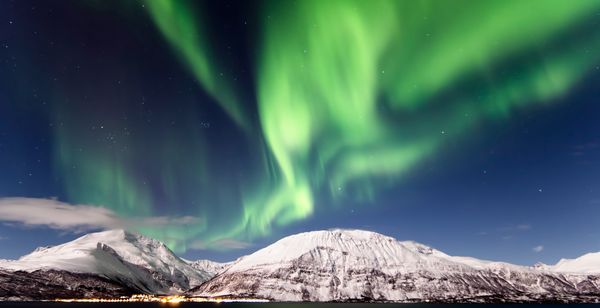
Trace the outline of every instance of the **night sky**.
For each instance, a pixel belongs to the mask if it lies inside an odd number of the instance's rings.
[[[372,230],[404,240],[415,240],[451,254],[525,264],[552,263],[600,249],[600,2],[596,0],[384,1],[336,0],[226,1],[112,0],[68,1],[0,0],[0,258],[17,258],[39,246],[59,244],[95,230],[123,228],[157,238],[181,256],[228,261],[262,247],[283,236],[297,232],[341,227]]]

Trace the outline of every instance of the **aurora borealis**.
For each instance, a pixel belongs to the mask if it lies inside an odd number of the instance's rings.
[[[402,190],[411,182],[424,181],[424,170],[441,159],[449,165],[469,164],[446,157],[466,155],[491,131],[485,125],[513,126],[513,119],[576,103],[600,65],[600,2],[591,0],[471,1],[386,1],[330,0],[225,2],[151,0],[126,2],[110,1],[4,3],[2,91],[0,111],[14,119],[30,114],[45,124],[26,126],[20,135],[12,137],[28,154],[4,148],[4,181],[19,182],[7,175],[21,173],[20,157],[32,164],[37,160],[24,140],[34,135],[44,140],[44,176],[30,190],[6,185],[0,197],[56,198],[66,203],[103,207],[123,218],[168,217],[180,223],[134,225],[135,230],[163,241],[179,254],[198,249],[222,251],[255,242],[288,227],[309,229],[315,221],[331,221],[330,227],[339,226],[335,216],[351,209],[387,213],[389,206],[399,219],[410,211],[402,205],[412,203]],[[1,117],[0,133],[26,124]],[[461,182],[461,174],[446,175]],[[57,24],[55,15],[60,15],[65,24]],[[514,181],[505,174],[501,181]],[[46,16],[35,20],[41,10]]]

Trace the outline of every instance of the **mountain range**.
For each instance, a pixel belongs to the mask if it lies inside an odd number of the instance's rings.
[[[17,260],[0,260],[0,300],[31,300],[61,298],[113,297],[137,293],[156,294],[183,294],[190,297],[202,297],[257,298],[278,301],[309,301],[436,302],[526,302],[530,301],[595,302],[600,301],[600,253],[591,253],[572,260],[563,259],[554,265],[537,264],[530,267],[449,255],[428,246],[410,241],[399,241],[391,237],[369,231],[337,229],[302,233],[286,237],[254,253],[228,263],[220,263],[207,260],[190,261],[179,258],[159,241],[121,230],[114,230],[88,234],[68,243],[52,247],[41,247]]]

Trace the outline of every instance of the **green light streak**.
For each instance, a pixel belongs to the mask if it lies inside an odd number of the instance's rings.
[[[136,223],[129,223],[126,227],[161,240],[176,252],[184,252],[189,242],[204,233],[207,227],[207,218],[215,214],[208,208],[190,208],[186,205],[193,201],[203,204],[210,204],[209,200],[202,197],[213,188],[208,186],[209,179],[207,151],[202,130],[192,113],[177,116],[181,128],[157,123],[156,129],[149,129],[144,124],[139,125],[134,122],[121,123],[117,115],[127,114],[127,104],[110,94],[105,93],[106,97],[99,99],[106,102],[104,112],[94,113],[86,112],[86,104],[76,104],[61,106],[56,110],[57,118],[55,122],[61,124],[55,126],[54,155],[55,165],[64,184],[69,202],[106,207],[118,215]],[[195,216],[195,223],[178,223],[176,217]],[[156,227],[143,221],[157,219]],[[171,118],[169,112],[164,111],[165,118]],[[181,136],[185,136],[185,144],[181,143]],[[175,219],[172,224],[167,221],[171,218]]]
[[[159,0],[145,1],[151,17],[163,35],[204,88],[221,106],[239,126],[245,129],[249,129],[249,123],[230,82],[226,79],[225,74],[216,64],[217,58],[211,54],[210,43],[206,33],[200,28],[195,18],[193,7],[184,1]]]
[[[209,166],[220,164],[219,153],[210,151],[202,134],[192,134],[192,138],[172,138],[191,135],[179,130],[163,135],[150,132],[143,139],[153,140],[152,148],[163,149],[157,153],[147,154],[148,144],[127,141],[132,153],[122,155],[91,145],[92,150],[77,152],[78,145],[91,136],[78,136],[75,129],[57,130],[59,165],[65,175],[69,194],[74,201],[105,205],[121,215],[155,216],[158,198],[179,213],[183,190],[190,191],[201,200],[193,210],[204,222],[195,226],[174,226],[139,229],[144,233],[163,240],[176,251],[184,251],[193,240],[200,239],[208,247],[224,239],[250,240],[270,234],[274,227],[287,225],[316,213],[315,205],[354,196],[367,203],[384,183],[398,183],[429,156],[442,155],[446,144],[469,137],[469,130],[481,121],[505,119],[517,108],[531,108],[537,104],[549,103],[569,92],[600,59],[600,28],[584,28],[600,9],[600,2],[595,0],[537,0],[443,1],[331,0],[267,1],[261,9],[262,25],[256,66],[257,108],[260,123],[250,123],[252,117],[242,108],[230,82],[220,76],[220,68],[207,34],[201,29],[192,5],[184,1],[152,0],[146,2],[151,17],[166,40],[208,93],[213,96],[238,125],[251,132],[248,138],[256,138],[249,151],[265,145],[260,175],[245,175],[238,186],[237,179],[212,179],[218,172]],[[141,184],[140,170],[145,170],[165,195],[160,199],[156,191]],[[134,157],[150,155],[156,166],[138,166]],[[332,200],[320,200],[323,193],[330,195]]]
[[[244,222],[257,234],[265,234],[278,217],[285,217],[285,223],[304,218],[313,212],[312,194],[320,188],[315,183],[325,182],[334,196],[343,195],[349,182],[358,182],[369,191],[378,178],[398,179],[426,157],[436,153],[448,140],[443,131],[450,131],[454,137],[465,132],[471,125],[488,117],[505,116],[515,107],[552,99],[568,90],[599,59],[595,54],[578,52],[582,47],[591,44],[597,49],[599,36],[597,31],[584,39],[573,41],[574,46],[559,46],[571,27],[586,18],[600,6],[598,1],[481,1],[317,1],[271,2],[264,16],[263,51],[259,61],[258,94],[260,121],[268,145],[277,163],[281,177],[272,194],[245,205],[246,216]],[[544,60],[512,69],[510,62],[537,54]],[[450,95],[447,100],[437,96],[455,87],[462,88],[459,95]],[[296,195],[306,196],[300,201],[294,199]],[[544,48],[551,48],[551,52],[544,54]],[[499,72],[510,71],[509,77]]]
[[[127,168],[128,159],[124,156],[119,159],[106,152],[100,153],[96,147],[92,150],[86,149],[85,151],[79,136],[60,125],[56,130],[56,151],[55,155],[57,165],[62,171],[67,192],[72,202],[107,206],[120,215],[127,216],[137,215],[141,216],[150,214],[152,204],[149,191],[142,186]]]

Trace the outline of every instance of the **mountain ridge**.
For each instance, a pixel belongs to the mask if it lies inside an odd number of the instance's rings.
[[[460,302],[595,301],[600,298],[600,253],[590,253],[574,259],[564,259],[553,265],[538,264],[533,266],[523,266],[462,256],[452,256],[429,246],[413,241],[399,241],[392,237],[365,230],[332,229],[299,233],[285,237],[251,254],[226,263],[203,260],[189,261],[177,257],[163,243],[147,237],[121,230],[112,230],[88,234],[62,245],[41,247],[17,260],[0,260],[0,289],[0,298],[20,298],[27,298],[28,291],[40,298],[44,293],[36,293],[27,286],[8,283],[14,281],[45,287],[46,293],[59,296],[75,295],[79,296],[120,295],[132,291],[153,294],[185,294],[189,296],[216,297],[249,297],[280,301],[303,301]],[[55,277],[59,284],[45,280],[46,276]]]
[[[180,293],[205,281],[210,278],[211,274],[192,267],[178,257],[160,241],[122,230],[111,230],[87,234],[72,241],[56,246],[38,248],[31,253],[16,260],[0,262],[0,268],[30,272],[38,270],[56,270],[74,273],[81,273],[94,274],[120,282],[129,287],[145,293],[165,294]]]
[[[454,257],[428,246],[411,241],[402,242],[388,236],[368,231],[336,229],[332,230],[305,232],[286,237],[254,253],[239,259],[212,279],[186,293],[192,296],[211,296],[234,297],[247,296],[279,301],[394,301],[403,302],[426,301],[452,302],[457,301],[575,301],[588,296],[597,297],[600,293],[598,275],[570,274],[501,262],[488,261],[467,257]]]

